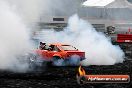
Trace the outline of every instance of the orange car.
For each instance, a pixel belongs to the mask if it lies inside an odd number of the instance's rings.
[[[42,59],[49,61],[53,61],[55,59],[60,59],[67,60],[71,58],[77,59],[78,57],[80,61],[85,59],[85,52],[80,51],[74,47],[70,45],[65,44],[55,43],[47,45],[45,44],[47,43],[40,43],[39,49],[35,50],[35,53],[36,51],[38,55],[42,57]]]

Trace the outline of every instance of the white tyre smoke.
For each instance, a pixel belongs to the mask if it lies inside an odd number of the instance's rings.
[[[1,45],[0,52],[0,69],[7,69],[17,71],[25,71],[27,69],[28,65],[27,63],[23,63],[19,61],[18,56],[20,59],[20,56],[27,52],[30,48],[31,44],[30,45],[29,33],[29,29],[24,25],[22,20],[11,7],[9,4],[2,0],[0,2],[0,47]],[[22,57],[21,59],[23,59]]]
[[[78,15],[74,15],[70,17],[68,23],[68,27],[65,28],[64,31],[60,32],[54,32],[52,31],[49,36],[43,37],[43,39],[41,35],[40,41],[45,41],[45,40],[51,43],[54,42],[58,42],[67,43],[77,47],[78,48],[83,51],[85,51],[87,60],[82,61],[82,65],[86,65],[84,66],[91,65],[112,65],[116,63],[120,63],[123,62],[124,57],[124,53],[123,52],[119,46],[112,45],[110,38],[107,38],[103,33],[99,32],[96,31],[91,24],[86,21],[79,18]],[[51,38],[54,37],[54,39]],[[46,33],[44,32],[43,32],[42,33]],[[44,35],[46,34],[42,34]]]

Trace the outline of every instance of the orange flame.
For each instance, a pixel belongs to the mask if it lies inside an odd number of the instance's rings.
[[[79,71],[79,75],[82,76],[84,76],[86,74],[84,69],[80,66],[78,70]]]

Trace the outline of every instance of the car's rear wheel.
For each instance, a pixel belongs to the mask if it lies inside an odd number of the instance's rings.
[[[80,58],[69,58],[71,59],[66,59],[65,62],[66,65],[69,66],[78,66],[80,63]]]
[[[58,56],[54,56],[52,61],[52,65],[55,66],[64,66],[64,62],[63,64],[64,60]]]

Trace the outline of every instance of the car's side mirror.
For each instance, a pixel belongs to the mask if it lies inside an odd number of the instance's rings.
[[[60,52],[62,51],[58,49],[58,52]]]
[[[48,47],[48,51],[51,51],[50,47],[49,49]]]

